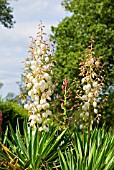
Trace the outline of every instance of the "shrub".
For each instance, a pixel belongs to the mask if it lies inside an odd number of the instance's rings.
[[[6,127],[9,123],[11,123],[13,128],[14,128],[16,127],[17,119],[18,118],[21,124],[23,122],[23,118],[26,117],[27,117],[27,111],[24,110],[22,106],[19,106],[16,102],[2,101],[1,99],[0,104],[0,109],[2,112],[2,120],[3,118],[2,126],[2,130],[4,134]]]
[[[9,128],[11,140],[9,140],[8,135],[8,129],[7,129],[3,143],[0,147],[0,159],[1,165],[0,163],[1,168],[12,169],[23,170],[27,169],[28,170],[34,170],[47,169],[51,170],[52,169],[58,165],[58,149],[59,149],[63,150],[67,145],[70,138],[68,134],[66,136],[66,133],[67,129],[66,129],[58,135],[59,131],[56,129],[54,130],[51,126],[49,132],[44,132],[46,131],[39,132],[38,128],[37,126],[34,132],[28,125],[27,121],[25,121],[23,126],[24,136],[21,135],[18,123],[16,130],[16,134],[14,131],[11,125],[10,126],[10,130]]]
[[[59,157],[61,168],[61,170],[113,170],[114,166],[114,154],[113,156],[114,148],[114,135],[113,138],[111,133],[106,133],[106,131],[102,128],[103,129],[99,129],[95,128],[91,133],[91,135],[88,143],[88,133],[84,132],[83,134],[79,133],[75,128],[74,133],[74,137],[72,140],[72,146],[68,148],[63,152],[59,150]]]

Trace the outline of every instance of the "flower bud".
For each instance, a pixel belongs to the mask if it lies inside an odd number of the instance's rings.
[[[89,98],[92,98],[93,97],[93,93],[91,92],[89,92],[88,95]]]
[[[82,98],[82,100],[87,100],[87,95],[83,95]]]
[[[98,114],[96,113],[98,113],[98,109],[94,109],[94,113]]]
[[[97,102],[95,100],[93,103],[93,107],[97,107]]]
[[[87,112],[84,114],[88,117],[89,116],[89,112]]]
[[[80,124],[79,128],[82,129],[83,128],[83,124]]]
[[[82,81],[82,85],[85,81],[85,78],[82,78],[81,83]]]
[[[47,118],[48,116],[48,115],[45,111],[43,114],[42,112],[42,117]]]
[[[45,60],[46,63],[50,62],[49,61],[49,57],[46,57]]]
[[[97,87],[98,83],[99,82],[93,82],[93,87]]]

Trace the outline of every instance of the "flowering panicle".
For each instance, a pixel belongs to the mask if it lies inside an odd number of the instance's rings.
[[[98,104],[99,92],[101,91],[103,83],[102,82],[103,78],[100,74],[101,77],[99,77],[99,73],[102,67],[99,59],[96,59],[94,56],[94,54],[93,49],[91,44],[91,49],[87,49],[87,54],[86,56],[87,58],[85,62],[81,62],[80,65],[81,65],[80,72],[81,70],[80,76],[83,76],[82,80],[81,78],[81,83],[83,86],[83,95],[81,96],[82,104],[82,111],[80,115],[80,119],[81,117],[83,121],[86,121],[89,117],[89,123],[91,124],[93,122],[94,118],[98,120],[96,121],[99,122],[101,116],[98,111]],[[80,128],[83,128],[83,122],[80,126]]]
[[[59,104],[61,107],[60,108],[56,106],[56,104],[55,102],[56,113],[58,114],[54,115],[54,117],[56,121],[56,123],[59,123],[59,128],[60,130],[65,128],[66,127],[72,128],[71,127],[71,122],[75,121],[74,120],[74,110],[76,107],[76,106],[73,101],[73,93],[71,89],[70,87],[69,89],[69,83],[67,79],[65,78],[63,81],[63,83],[61,87],[61,95],[59,94],[57,94],[57,101],[55,101],[60,103]]]
[[[32,44],[29,51],[32,54],[26,59],[25,64],[25,68],[24,73],[23,75],[25,84],[25,88],[27,92],[26,95],[23,96],[23,100],[22,101],[24,105],[24,108],[29,111],[30,117],[29,115],[30,126],[35,127],[36,125],[39,127],[39,131],[43,130],[48,131],[49,129],[49,123],[50,121],[49,117],[52,113],[50,109],[50,106],[49,101],[51,101],[51,96],[53,92],[54,88],[54,87],[53,83],[52,85],[51,74],[53,74],[53,66],[54,66],[52,58],[53,52],[53,50],[50,45],[47,44],[43,37],[44,33],[43,32],[43,28],[42,24],[43,23],[39,24],[39,32],[36,39],[33,39],[32,37]]]

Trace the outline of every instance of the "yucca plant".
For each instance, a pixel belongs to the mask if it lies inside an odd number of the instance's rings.
[[[11,125],[10,126],[10,140],[8,137],[8,128],[7,130],[2,144],[1,142],[0,155],[0,160],[2,169],[8,169],[25,170],[29,170],[52,169],[56,169],[58,165],[58,151],[59,147],[62,151],[66,146],[70,138],[68,133],[66,137],[66,131],[68,130],[64,130],[61,134],[57,130],[53,130],[51,127],[49,132],[45,132],[43,131],[39,133],[37,127],[34,134],[32,133],[32,129],[28,127],[27,122],[25,120],[23,130],[24,128],[23,136],[21,135],[19,127],[19,123],[17,126],[16,131],[15,133]]]
[[[88,135],[85,131],[83,134],[79,133],[75,128],[74,133],[74,138],[72,142],[72,147],[70,147],[64,152],[63,153],[60,149],[59,152],[59,157],[61,168],[61,170],[113,170],[114,168],[114,136],[111,135],[111,133],[106,133],[104,129],[99,129],[95,128],[91,134],[89,144],[88,141]]]

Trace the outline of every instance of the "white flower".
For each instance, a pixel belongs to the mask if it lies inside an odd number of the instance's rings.
[[[40,104],[45,104],[46,103],[46,99],[45,98],[40,100]]]
[[[96,113],[98,113],[98,109],[94,109],[94,113],[98,114]]]
[[[42,99],[45,98],[46,98],[46,93],[43,93],[41,97]]]
[[[42,126],[41,128],[40,126],[38,130],[41,132],[43,130]]]
[[[33,115],[34,114],[37,112],[37,108],[36,107],[32,108]]]
[[[31,74],[29,72],[27,75],[28,80],[31,76]]]
[[[83,128],[83,124],[80,124],[79,128],[82,129]]]
[[[84,106],[85,105],[88,109],[90,104],[89,102],[85,102]]]
[[[32,91],[31,89],[28,93],[28,94],[31,98],[32,95],[34,95],[33,89]]]
[[[84,85],[83,88],[83,90],[86,90],[86,85]]]
[[[98,61],[96,61],[95,64],[97,66],[99,66],[100,62]]]
[[[47,66],[45,65],[42,66],[42,67],[45,72],[47,70]]]
[[[35,101],[39,101],[39,96],[35,96]]]
[[[46,112],[48,115],[52,115],[52,111],[48,110],[46,110]]]
[[[34,88],[33,91],[34,94],[37,94],[37,89]]]
[[[34,104],[32,103],[30,103],[30,109],[34,107]]]
[[[46,49],[46,45],[45,44],[41,44],[40,46],[42,50],[43,48],[43,50]]]
[[[40,111],[42,110],[42,105],[38,105],[36,106],[39,112]]]
[[[32,70],[35,70],[36,68],[35,64],[34,66],[33,64],[31,67]]]
[[[29,120],[34,120],[35,121],[37,117],[36,115],[30,115],[29,118]]]
[[[87,95],[83,95],[82,98],[82,100],[87,100]]]
[[[90,61],[92,62],[90,63],[94,63],[94,59],[92,57]]]
[[[33,84],[37,83],[37,80],[34,78],[32,81]]]
[[[91,88],[91,86],[92,85],[88,84],[83,86],[83,90],[89,91]]]
[[[26,86],[28,87],[26,88],[31,88],[32,84],[30,83],[29,82]]]
[[[86,110],[85,111],[89,108],[90,103],[89,102],[85,102],[83,106],[82,105],[82,110]]]
[[[37,51],[35,54],[38,54],[40,57],[42,55],[42,51],[39,47]]]
[[[45,84],[45,80],[41,80],[39,83],[39,85],[40,87],[44,85]]]
[[[89,92],[88,95],[89,98],[93,97],[93,93],[91,92]]]
[[[53,91],[49,90],[45,93],[50,96],[52,93],[52,92]]]
[[[40,87],[41,92],[44,92],[46,88],[44,84],[43,86]]]
[[[92,73],[92,78],[96,77],[95,76],[95,73]]]
[[[42,71],[40,70],[42,69],[38,68],[35,70],[39,73]]]
[[[42,123],[42,118],[41,117],[37,117],[36,122],[40,124]]]
[[[82,114],[81,112],[80,117],[83,117],[83,113]]]
[[[82,78],[81,83],[82,81],[82,85],[85,81],[85,78]]]
[[[46,57],[45,59],[45,63],[46,61],[48,64],[49,60],[49,57]]]
[[[41,65],[43,64],[41,60],[39,58],[38,61],[38,65],[42,66]]]
[[[44,110],[48,109],[50,105],[48,104],[50,103],[46,103],[42,105],[42,107]]]
[[[95,100],[93,103],[93,107],[97,107],[97,102]]]
[[[98,83],[97,81],[95,82],[93,82],[93,87],[97,87]]]
[[[97,89],[94,93],[94,96],[97,97],[99,96]]]
[[[33,100],[35,99],[35,95],[33,93],[31,96],[32,101]]]
[[[34,101],[34,103],[36,106],[40,103],[38,101]]]
[[[49,131],[49,127],[48,127],[45,125],[44,124],[43,129],[44,131],[48,132]]]
[[[47,83],[49,86],[53,83],[51,81],[47,81]]]
[[[48,115],[45,111],[43,114],[42,112],[42,117],[47,118],[48,116]]]
[[[31,81],[35,78],[33,76],[30,76],[29,80]]]
[[[87,112],[84,114],[88,117],[89,116],[89,112]]]
[[[38,90],[40,87],[39,83],[37,82],[34,84],[34,88]]]
[[[86,89],[88,92],[91,88],[91,85],[89,84],[86,85]]]
[[[30,109],[30,106],[27,104],[25,104],[24,107],[27,111],[28,110]]]
[[[86,111],[87,109],[88,108],[84,105],[81,107],[83,108],[81,109]]]
[[[30,125],[30,126],[34,127],[36,122],[37,121],[31,120]]]
[[[97,102],[97,98],[93,98],[93,100]]]
[[[47,81],[51,79],[51,78],[48,73],[44,73],[44,77]]]

